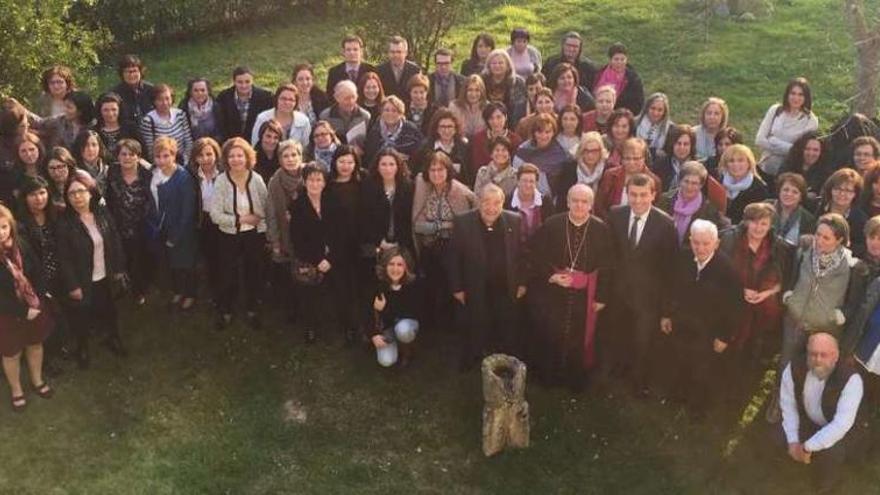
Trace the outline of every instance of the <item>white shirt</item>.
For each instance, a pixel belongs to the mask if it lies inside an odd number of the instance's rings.
[[[651,211],[649,209],[648,211],[639,216],[639,222],[636,231],[636,240],[635,244],[638,245],[642,236],[645,226],[646,222]],[[633,226],[636,216],[632,209],[631,210],[627,230],[627,234],[628,238]]]
[[[845,436],[854,424],[863,393],[863,383],[861,378],[856,372],[851,376],[842,391],[839,399],[833,421],[829,422],[822,411],[822,396],[826,382],[816,377],[811,370],[806,376],[803,393],[804,408],[809,420],[821,427],[813,436],[804,442],[804,448],[809,452],[821,451],[832,447]],[[782,410],[784,431],[789,444],[800,442],[799,435],[800,420],[790,363],[783,372],[780,394],[780,406]]]
[[[154,167],[153,173],[150,185],[150,189],[156,207],[158,210],[159,206],[158,187],[163,184],[169,180],[170,176],[166,176],[159,167]]]
[[[699,279],[699,276],[702,270],[710,263],[714,256],[714,251],[705,261],[701,262],[695,256],[694,260],[696,264],[697,268],[697,276]]]

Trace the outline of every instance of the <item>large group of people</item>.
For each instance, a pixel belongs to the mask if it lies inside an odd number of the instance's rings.
[[[851,140],[848,161],[833,164],[828,143],[818,134],[809,81],[793,78],[761,122],[754,140],[758,153],[746,146],[724,99],[707,97],[695,125],[672,122],[672,102],[663,92],[648,95],[624,45],[613,43],[602,66],[585,57],[582,35],[566,32],[558,54],[544,58],[525,29],[514,29],[505,48],[486,32],[478,35],[458,74],[452,50],[437,49],[430,74],[408,59],[407,39],[390,37],[386,61],[376,67],[366,62],[362,38],[346,35],[341,44],[344,61],[331,68],[323,91],[310,64],[301,64],[273,91],[255,86],[253,70],[243,66],[231,71],[231,86],[215,95],[207,78],[192,79],[179,106],[171,86],[146,82],[144,62],[130,54],[118,63],[119,84],[93,101],[66,66],[53,66],[43,73],[42,93],[30,110],[13,98],[3,99],[0,116],[0,349],[16,412],[27,405],[19,374],[22,352],[38,396],[52,397],[43,372],[68,351],[83,369],[89,366],[92,334],[120,357],[127,354],[115,304],[122,292],[138,306],[158,303],[185,314],[207,298],[220,331],[240,313],[251,328],[261,327],[263,309],[275,302],[310,344],[337,329],[348,342],[372,346],[381,367],[405,367],[413,360],[419,331],[459,329],[460,368],[470,370],[488,353],[502,352],[522,358],[541,382],[580,390],[588,384],[628,383],[638,398],[669,392],[699,418],[720,398],[744,402],[776,354],[780,380],[770,412],[780,412],[790,455],[799,462],[833,466],[822,471],[825,485],[858,435],[856,418],[880,406],[880,191],[880,143],[870,135]],[[156,273],[168,273],[167,300],[160,294]],[[675,356],[658,364],[660,352]]]

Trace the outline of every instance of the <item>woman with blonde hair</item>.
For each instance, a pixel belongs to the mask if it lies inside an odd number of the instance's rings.
[[[487,98],[485,85],[482,79],[479,75],[475,74],[467,77],[456,99],[450,103],[449,108],[458,120],[464,136],[470,139],[476,134],[486,128],[486,124],[483,118],[482,113],[488,101]]]
[[[732,224],[738,224],[742,219],[744,209],[749,204],[766,200],[769,196],[769,190],[766,184],[757,173],[756,163],[754,155],[750,149],[744,145],[737,144],[729,146],[721,158],[719,164],[719,170],[721,174],[721,182],[726,192],[727,198],[727,206],[725,214]]]
[[[514,72],[513,63],[509,54],[503,49],[494,49],[487,57],[485,67],[481,76],[485,84],[488,100],[504,103],[509,112],[509,127],[514,128],[521,118],[525,117],[528,97],[525,80]]]
[[[606,168],[606,163],[609,153],[605,146],[604,139],[597,131],[584,133],[577,148],[576,161],[568,163],[560,178],[559,191],[567,191],[574,185],[579,183],[587,185],[596,192],[598,185]]]

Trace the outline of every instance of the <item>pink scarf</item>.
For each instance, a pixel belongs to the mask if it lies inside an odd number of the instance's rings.
[[[702,204],[703,200],[702,192],[698,192],[697,196],[687,202],[683,200],[679,191],[675,198],[673,213],[674,223],[678,234],[679,242],[683,243],[686,233],[691,221],[692,216],[697,212]]]
[[[3,259],[14,280],[14,286],[17,299],[26,305],[31,309],[40,309],[40,302],[31,284],[24,273],[22,256],[20,251],[16,246],[11,249],[3,251],[0,255],[0,259]]]

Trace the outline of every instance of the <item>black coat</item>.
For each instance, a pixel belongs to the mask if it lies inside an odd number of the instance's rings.
[[[362,182],[361,187],[360,229],[359,234],[361,244],[378,247],[382,240],[386,238],[389,224],[392,214],[394,221],[394,238],[385,240],[396,243],[405,248],[414,255],[412,227],[412,210],[414,189],[412,183],[408,182],[397,183],[392,205],[388,202],[381,182],[372,177],[368,177]]]
[[[695,338],[716,339],[729,343],[738,327],[740,309],[743,303],[743,289],[738,276],[731,262],[724,253],[716,252],[708,263],[698,275],[693,253],[689,251],[683,251],[679,256],[676,263],[673,296],[673,335],[689,339]]]
[[[264,111],[274,107],[274,98],[272,92],[254,85],[246,121],[242,126],[241,118],[235,103],[235,87],[233,86],[220,92],[215,101],[218,112],[220,133],[224,141],[232,137],[241,137],[249,142],[257,115]]]
[[[412,76],[421,73],[421,68],[416,63],[406,60],[399,82],[396,80],[394,74],[390,61],[379,65],[377,70],[386,96],[394,95],[397,96],[407,104],[409,100],[409,93],[407,89],[408,82]]]
[[[321,216],[319,217],[312,206],[307,194],[303,191],[291,206],[290,236],[295,258],[303,262],[316,265],[326,258],[333,265],[347,257],[340,247],[336,225],[336,215],[326,194],[322,195],[321,202]]]
[[[422,144],[423,136],[419,128],[411,122],[403,120],[401,124],[402,126],[394,144],[393,149],[412,158],[417,153]],[[386,148],[379,122],[375,122],[367,131],[363,149],[364,151],[362,160],[366,169],[372,169],[375,164],[375,159],[379,152]]]
[[[110,90],[119,95],[122,101],[119,110],[119,120],[120,124],[127,124],[137,129],[141,119],[154,108],[154,89],[153,85],[143,80],[136,91],[125,82],[121,82]]]
[[[615,295],[617,300],[624,307],[647,311],[660,316],[668,316],[670,312],[669,287],[673,278],[671,261],[677,255],[679,243],[673,221],[666,213],[656,207],[652,207],[645,222],[641,237],[636,248],[632,248],[629,241],[629,223],[631,211],[630,206],[618,206],[612,208],[607,217],[608,224],[611,231],[615,256]]]
[[[642,80],[632,65],[627,65],[625,72],[625,77],[627,82],[622,92],[617,97],[615,108],[624,108],[628,109],[635,115],[639,115],[644,105],[644,88]],[[606,65],[596,73],[597,75],[604,71],[608,66]]]
[[[453,85],[454,95],[457,96],[465,84],[466,78],[460,74],[452,72],[450,75],[453,81]],[[441,102],[437,98],[435,93],[439,87],[436,83],[437,76],[436,72],[429,75],[430,85],[429,100],[438,103],[439,106]],[[451,100],[442,106],[447,106],[453,100]],[[510,111],[509,107],[507,111]]]
[[[460,164],[460,169],[456,178],[465,184],[473,184],[476,170],[472,170],[470,145],[461,138],[456,138],[451,152],[449,155],[453,164]],[[409,166],[412,176],[415,177],[418,173],[426,171],[429,164],[427,163],[428,155],[434,151],[435,139],[429,136],[423,141],[420,151],[409,161]]]
[[[737,224],[741,222],[744,210],[747,205],[752,203],[765,201],[769,196],[769,191],[767,186],[763,180],[755,176],[751,186],[747,189],[741,192],[733,199],[728,200],[726,215],[730,220],[732,224]]]
[[[0,269],[0,314],[20,318],[26,318],[29,307],[16,297],[14,278],[5,264]],[[46,290],[42,267],[39,259],[24,240],[20,238],[18,243],[21,254],[24,272],[25,276],[38,296],[44,295]]]
[[[662,152],[660,152],[654,160],[651,167],[651,171],[661,179],[662,187],[662,192],[666,192],[673,188],[679,187],[679,183],[673,183],[673,179],[675,175],[675,171],[673,165],[673,157]]]
[[[327,108],[331,106],[332,102],[328,94],[316,86],[313,86],[309,93],[312,107],[314,113],[316,118]],[[314,128],[314,121],[311,126]]]
[[[332,95],[337,84],[344,80],[350,80],[348,73],[346,71],[345,61],[330,68],[328,72],[326,88],[326,92],[328,95]],[[364,62],[360,62],[356,79],[352,81],[357,85],[363,75],[368,72],[377,72],[376,67],[370,64]]]
[[[57,242],[62,284],[66,293],[79,288],[83,290],[83,302],[88,302],[91,296],[94,245],[86,227],[82,222],[75,211],[66,211],[59,220],[57,227]],[[104,260],[107,277],[111,277],[124,271],[125,262],[119,236],[109,212],[100,205],[92,208],[96,224],[104,240]]]
[[[556,209],[550,195],[542,195],[542,204],[540,210],[541,223],[543,224],[548,218],[556,213]],[[512,206],[513,195],[517,193],[514,191],[510,196],[506,198],[504,205],[504,209],[516,213],[520,213],[519,209]],[[540,194],[537,190],[535,194]]]
[[[481,310],[479,306],[487,300],[486,290],[489,276],[487,269],[488,263],[487,256],[497,256],[497,254],[486,253],[484,239],[485,227],[478,210],[472,210],[455,218],[453,228],[452,245],[449,251],[448,270],[449,287],[452,293],[463,291],[466,295],[466,305],[473,310]],[[526,272],[521,261],[521,243],[520,238],[521,218],[514,213],[504,211],[496,222],[496,228],[503,229],[505,250],[507,289],[508,296],[514,300],[518,286],[525,285]]]

